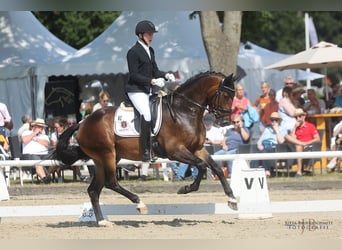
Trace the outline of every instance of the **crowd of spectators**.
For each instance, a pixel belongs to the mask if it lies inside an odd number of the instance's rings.
[[[305,90],[300,84],[294,82],[293,77],[286,77],[282,88],[276,91],[269,82],[263,81],[260,85],[261,94],[251,103],[242,83],[237,83],[235,87],[235,94],[232,105],[232,113],[230,117],[231,124],[225,127],[219,127],[213,115],[205,113],[203,121],[206,128],[206,140],[204,146],[211,155],[236,154],[240,144],[251,144],[254,137],[258,152],[275,152],[275,144],[290,143],[294,151],[300,152],[310,149],[310,145],[321,140],[313,120],[308,120],[307,115],[323,113],[329,108],[336,107],[342,107],[342,87],[338,87],[335,92],[323,93],[328,95],[333,99],[328,102],[323,98],[319,98],[314,88]],[[22,125],[17,132],[22,148],[22,159],[45,159],[55,147],[59,136],[68,126],[73,125],[66,118],[60,117],[49,124],[42,118],[33,120],[25,113],[22,117]],[[0,146],[3,151],[10,151],[8,138],[13,127],[12,120],[6,105],[0,102]],[[169,165],[175,180],[193,179],[197,177],[197,168],[184,163],[170,163]],[[38,176],[39,180],[44,183],[49,183],[51,174],[56,172],[60,180],[60,166],[47,168],[38,164],[34,167],[34,171]],[[87,114],[81,107],[80,112],[84,113],[82,117],[99,108],[110,105],[110,95],[103,90],[99,95],[99,102],[91,107]],[[250,162],[252,167],[261,167],[265,169],[266,176],[271,176],[274,167],[271,160],[255,160]],[[217,164],[227,169],[228,176],[232,174],[233,168],[232,161],[217,162]],[[245,121],[246,114],[252,107],[260,117],[251,121]],[[297,159],[297,172],[295,177],[301,177],[303,173],[302,159]],[[142,180],[146,180],[147,170],[150,164],[142,165]],[[327,167],[331,170],[336,166],[337,158],[333,158]],[[75,170],[81,181],[87,180],[82,174],[77,166]],[[341,122],[336,120],[336,127],[342,127]],[[334,136],[342,133],[336,133],[334,129]],[[77,143],[75,140],[69,143]]]

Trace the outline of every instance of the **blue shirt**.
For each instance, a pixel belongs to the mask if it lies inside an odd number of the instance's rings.
[[[238,146],[245,143],[245,142],[242,137],[241,133],[238,132],[233,129],[235,128],[231,128],[227,130],[225,134],[226,140],[226,145],[228,146],[228,150],[230,150],[238,148]],[[249,134],[249,130],[246,128],[244,128],[248,134]]]
[[[264,140],[266,140],[273,143],[274,144],[278,144],[277,137],[277,135],[273,129],[272,126],[267,126],[264,131],[260,137],[258,141],[258,145],[261,145]],[[284,136],[287,134],[287,129],[284,127],[280,125],[279,128],[280,134]]]

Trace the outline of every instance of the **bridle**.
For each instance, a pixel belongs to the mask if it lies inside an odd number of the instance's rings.
[[[231,75],[222,79],[220,85],[216,91],[214,95],[209,101],[209,102],[214,104],[210,106],[205,106],[196,102],[183,94],[175,91],[172,91],[168,96],[168,102],[169,110],[171,111],[171,115],[173,118],[175,120],[171,106],[174,94],[180,96],[188,102],[201,109],[206,110],[210,113],[213,113],[216,119],[221,119],[221,118],[231,114],[232,113],[232,109],[223,109],[220,104],[222,100],[220,99],[222,91],[228,93],[229,97],[233,100],[235,93],[235,89],[231,88],[229,85],[234,82],[234,78],[232,74]]]
[[[222,91],[223,92],[227,93],[232,100],[233,100],[235,93],[235,89],[230,87],[229,85],[234,82],[234,78],[232,74],[229,77],[223,78],[218,89],[216,90],[215,94],[211,100],[210,102],[215,104],[206,109],[210,112],[214,114],[216,119],[221,119],[221,118],[231,114],[232,113],[232,109],[223,109],[220,104],[221,102],[220,98],[221,96]]]

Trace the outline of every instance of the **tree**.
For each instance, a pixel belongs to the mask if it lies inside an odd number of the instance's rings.
[[[32,12],[42,24],[51,32],[56,36],[66,43],[75,48],[79,49],[86,45],[93,40],[112,24],[113,21],[119,16],[121,12],[119,11],[106,12],[84,11],[58,12],[60,11],[45,11],[41,12]]]
[[[240,43],[241,27],[241,23],[242,15],[240,11],[224,11],[222,17],[223,19],[222,26],[219,18],[217,11],[201,11],[199,14],[203,41],[207,54],[211,71],[217,71],[229,75],[233,72],[235,74]]]

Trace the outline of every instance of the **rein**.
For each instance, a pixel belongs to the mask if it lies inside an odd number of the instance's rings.
[[[183,99],[197,107],[201,109],[207,110],[209,113],[213,113],[217,119],[226,116],[224,115],[219,115],[219,113],[224,113],[229,114],[233,111],[230,109],[224,109],[220,108],[220,92],[223,91],[228,93],[230,98],[233,98],[231,94],[232,93],[234,93],[234,89],[230,88],[231,87],[224,86],[223,81],[224,83],[225,78],[223,78],[219,87],[216,91],[214,96],[213,97],[210,101],[210,102],[214,103],[215,106],[211,107],[208,108],[208,107],[198,103],[181,93],[180,93],[173,91],[167,95],[167,105],[172,118],[175,123],[176,121],[175,114],[171,106],[172,106],[173,98],[174,94],[175,94],[182,97]]]

